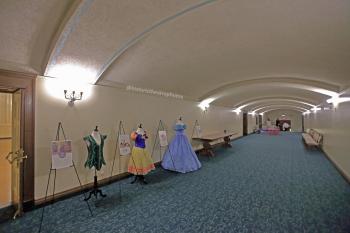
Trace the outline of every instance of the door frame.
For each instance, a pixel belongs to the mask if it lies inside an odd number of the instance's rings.
[[[34,164],[35,160],[34,149],[34,141],[35,133],[34,135],[35,119],[35,82],[36,74],[24,73],[12,71],[4,70],[0,69],[0,87],[6,87],[11,88],[22,89],[22,99],[21,122],[21,145],[25,152],[28,157],[24,163],[24,177],[23,181],[24,185],[23,190],[23,206],[25,211],[32,208],[34,205]]]
[[[258,117],[259,129],[262,129],[262,115],[258,114]]]
[[[243,118],[242,116],[243,120],[243,136],[247,136],[248,134],[248,114],[245,112],[243,112]]]

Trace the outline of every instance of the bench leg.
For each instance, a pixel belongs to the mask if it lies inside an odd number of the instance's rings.
[[[212,147],[209,142],[204,142],[203,144],[204,152],[212,157],[214,157],[215,154],[213,153],[212,148]]]
[[[224,137],[224,142],[223,147],[227,147],[231,148],[232,146],[230,143],[230,137],[226,136],[228,137]]]

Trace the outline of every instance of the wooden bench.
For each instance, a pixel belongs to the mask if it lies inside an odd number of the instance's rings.
[[[210,155],[213,156],[215,155],[213,151],[213,142],[217,142],[218,140],[219,142],[215,144],[222,144],[224,148],[225,147],[232,147],[230,144],[231,136],[238,134],[235,132],[226,132],[226,131],[222,133],[212,133],[204,135],[203,135],[200,137],[194,137],[191,139],[201,141],[203,144],[203,150],[205,153]],[[223,141],[219,141],[219,140],[223,139]]]
[[[305,145],[310,146],[320,147],[322,143],[323,137],[323,135],[316,131],[317,130],[311,129],[306,133],[303,133],[302,136],[303,142],[304,140]]]

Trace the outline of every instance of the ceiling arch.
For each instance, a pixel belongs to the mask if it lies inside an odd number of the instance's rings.
[[[292,0],[252,1],[179,0],[175,1],[150,0],[136,1],[123,0],[113,1],[72,0],[37,0],[29,3],[7,0],[2,0],[0,4],[0,68],[24,70],[37,73],[55,77],[66,76],[75,80],[79,78],[88,79],[94,83],[96,78],[100,78],[97,84],[122,87],[130,85],[175,93],[196,101],[214,97],[213,104],[233,107],[244,101],[269,95],[298,97],[316,105],[350,86],[348,61],[350,60],[350,13],[350,1],[334,0],[331,8],[328,0],[296,1]]]
[[[292,107],[299,108],[303,110],[303,111],[307,111],[311,109],[306,106],[300,105],[296,105],[284,102],[279,102],[277,103],[273,103],[262,105],[256,106],[252,108],[244,110],[242,111],[248,112],[252,112],[256,113],[259,112],[264,109],[268,107],[288,107],[286,106]]]
[[[273,100],[285,100],[293,102],[297,102],[306,103],[310,105],[311,106],[316,106],[317,104],[317,103],[312,101],[311,99],[298,97],[299,96],[290,96],[286,95],[285,97],[284,95],[278,96],[272,95],[268,95],[266,96],[261,96],[252,98],[242,101],[238,102],[233,108],[238,108],[244,106],[248,106],[252,104],[268,101]]]
[[[103,77],[101,82],[111,82],[134,85],[147,88],[164,89],[200,100],[212,97],[206,95],[218,87],[241,81],[263,77],[292,77],[330,84],[336,87],[330,91],[338,92],[340,86],[346,83],[344,72],[341,80],[330,68],[330,64],[334,64],[334,70],[341,70],[335,67],[341,66],[345,70],[345,60],[336,64],[326,56],[328,52],[340,55],[345,59],[348,53],[342,54],[347,46],[346,40],[336,46],[330,46],[331,33],[329,28],[315,32],[326,25],[335,25],[334,29],[346,38],[350,35],[345,26],[348,21],[347,17],[340,19],[333,15],[324,17],[323,13],[329,11],[329,6],[324,0],[312,6],[293,1],[273,1],[273,7],[262,6],[260,0],[248,3],[243,1],[218,1],[208,7],[204,7],[193,12],[182,16],[153,31],[125,53],[113,64]],[[292,6],[293,15],[283,16],[277,12],[284,12]],[[327,92],[328,88],[321,88],[323,93],[334,94]],[[342,23],[342,29],[336,26],[340,24],[339,19]],[[344,7],[344,2],[338,2]],[[341,13],[346,14],[345,8]],[[327,46],[322,48],[321,43]],[[309,21],[311,25],[304,24]],[[323,17],[319,18],[322,13]]]
[[[241,81],[226,84],[209,92],[200,98],[201,100],[209,98],[217,99],[222,97],[228,95],[233,92],[237,89],[247,86],[269,86],[274,87],[274,86],[291,88],[300,89],[307,91],[316,92],[328,96],[336,96],[339,91],[339,86],[328,83],[318,81],[314,81],[309,79],[305,79],[289,77],[263,77]]]
[[[299,109],[301,111],[308,111],[309,109],[299,106],[295,105],[281,104],[272,105],[274,104],[270,105],[266,105],[258,107],[260,108],[252,109],[251,111],[256,113],[260,113],[265,111],[264,110],[272,108],[279,109],[287,108],[288,110],[288,108],[295,109]]]
[[[290,110],[298,112],[302,114],[304,111],[300,110],[301,109],[286,108],[273,108],[271,109],[266,110],[263,112],[261,112],[261,114],[265,114],[272,111],[281,110]]]
[[[315,107],[316,105],[303,101],[296,99],[292,99],[280,97],[276,98],[267,98],[257,99],[252,101],[248,101],[242,104],[235,108],[236,109],[243,110],[248,110],[253,109],[262,105],[267,104],[277,104],[275,103],[282,104],[286,103],[289,104],[293,104],[302,106],[306,108],[308,108]]]

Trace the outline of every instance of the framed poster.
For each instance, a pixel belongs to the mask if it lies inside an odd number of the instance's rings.
[[[158,132],[159,134],[159,138],[160,146],[162,147],[166,147],[168,145],[168,141],[166,131],[160,131]]]
[[[52,165],[52,169],[60,169],[69,167],[73,166],[72,153],[72,141],[70,140],[66,140],[62,141],[52,141],[51,144],[51,149]]]
[[[129,135],[124,134],[120,134],[122,135],[119,135],[119,143],[118,141],[119,147],[120,155],[124,156],[125,155],[129,155],[131,152],[131,146],[130,139]]]

